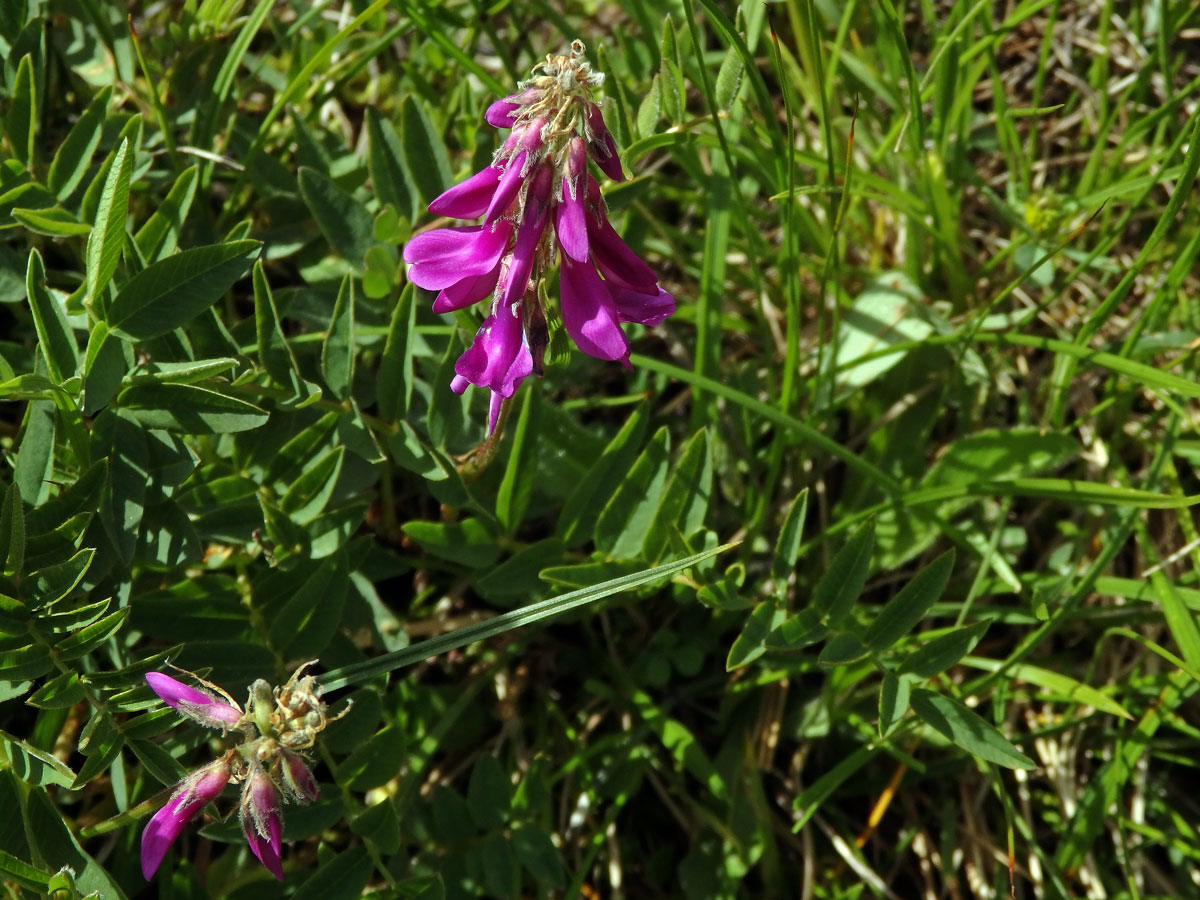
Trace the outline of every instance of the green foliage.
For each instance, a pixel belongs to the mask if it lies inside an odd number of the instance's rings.
[[[134,9],[61,0],[0,1],[0,856],[4,896],[379,898],[1081,896],[1198,898],[1194,704],[1200,676],[1197,387],[1200,128],[1188,39],[1198,26],[1195,4],[1009,5],[646,0],[633,4],[297,3],[197,0]],[[632,368],[559,351],[562,323],[554,319],[544,378],[528,378],[489,439],[486,391],[452,392],[454,364],[482,320],[482,308],[434,316],[429,293],[407,282],[400,253],[413,234],[435,226],[428,201],[489,162],[503,135],[482,121],[485,107],[577,36],[585,39],[628,181],[601,184],[614,226],[678,300],[678,312],[658,327],[629,326]],[[139,874],[138,832],[181,777],[207,761],[223,737],[198,731],[149,692],[144,674],[183,666],[240,697],[257,677],[279,683],[310,658],[338,718],[311,754],[323,799],[284,807],[285,883],[270,881],[240,842],[238,823],[199,816],[149,887]]]

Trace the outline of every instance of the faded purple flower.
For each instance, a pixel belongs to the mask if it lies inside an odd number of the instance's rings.
[[[230,700],[219,698],[213,693],[192,687],[162,673],[150,672],[145,675],[146,682],[164,702],[184,715],[206,726],[226,730],[234,727],[243,717],[243,711]]]
[[[169,800],[149,821],[142,835],[141,860],[144,877],[149,880],[160,865],[168,849],[186,826],[205,806],[219,795],[230,779],[231,771],[229,763],[222,759],[192,773],[179,784]]]
[[[494,430],[502,404],[530,374],[541,375],[550,327],[538,293],[538,284],[557,259],[562,258],[560,302],[561,321],[571,339],[587,354],[628,365],[629,345],[620,323],[658,324],[675,310],[674,298],[659,286],[656,274],[620,239],[609,222],[598,184],[588,172],[589,157],[609,178],[624,178],[615,143],[590,92],[604,81],[602,74],[592,72],[578,40],[566,56],[550,55],[534,69],[542,73],[520,84],[518,93],[494,102],[484,114],[489,124],[512,131],[489,167],[437,197],[428,208],[436,214],[457,218],[484,217],[481,225],[435,229],[414,237],[403,250],[412,283],[438,292],[433,309],[440,313],[461,309],[491,297],[490,311],[470,346],[457,361],[451,388],[460,394],[469,383],[492,391],[488,431]]]
[[[244,784],[240,807],[240,816],[244,834],[251,850],[263,865],[279,880],[283,880],[281,857],[281,824],[279,791],[264,770],[254,760]]]

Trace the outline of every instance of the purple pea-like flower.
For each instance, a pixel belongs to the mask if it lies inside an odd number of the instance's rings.
[[[280,881],[284,879],[281,858],[281,824],[279,792],[272,780],[257,763],[252,763],[251,770],[244,783],[240,809],[240,816],[244,834],[251,850],[263,865]]]
[[[590,91],[604,80],[583,58],[584,46],[576,40],[569,56],[551,55],[534,69],[543,73],[521,84],[517,93],[492,103],[484,115],[489,124],[512,131],[489,167],[442,194],[429,205],[432,213],[458,218],[484,217],[482,225],[436,229],[413,237],[403,251],[412,283],[437,293],[433,309],[439,313],[455,311],[492,297],[491,309],[470,346],[457,361],[451,388],[460,394],[469,383],[491,390],[489,432],[495,429],[501,406],[530,374],[541,374],[550,328],[536,287],[557,258],[562,258],[560,302],[561,321],[571,339],[587,354],[628,365],[629,344],[620,323],[659,324],[676,309],[673,297],[659,286],[657,276],[621,239],[609,223],[599,186],[588,172],[588,159],[613,180],[624,179],[616,146]]]
[[[150,672],[145,675],[146,682],[164,702],[184,715],[208,727],[226,730],[235,727],[243,717],[243,711],[230,700],[219,698],[215,694],[192,687],[162,673]]]
[[[204,807],[218,796],[230,779],[231,771],[229,763],[222,759],[192,773],[179,784],[166,804],[151,818],[142,835],[141,861],[144,877],[149,880],[162,862],[168,849],[187,825]]]

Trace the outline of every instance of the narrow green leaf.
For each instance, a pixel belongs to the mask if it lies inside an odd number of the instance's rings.
[[[104,423],[111,422],[108,480],[101,510],[101,520],[110,539],[116,547],[123,562],[128,563],[132,560],[144,512],[149,466],[149,450],[143,428],[124,416],[107,413],[102,418]]]
[[[685,445],[678,464],[672,472],[650,525],[646,528],[641,557],[648,562],[657,562],[667,550],[672,527],[686,537],[702,527],[712,494],[713,472],[711,449],[706,429],[702,428]]]
[[[913,690],[910,702],[913,710],[919,718],[950,741],[974,756],[1009,768],[1028,770],[1036,768],[1034,762],[1018,750],[992,725],[960,702],[950,697],[923,689]]]
[[[787,580],[798,562],[804,523],[807,515],[808,495],[808,488],[804,488],[792,501],[779,532],[772,562],[772,576],[776,581],[776,592],[782,597],[786,591]]]
[[[238,360],[231,357],[190,360],[182,362],[147,362],[128,375],[127,380],[128,384],[166,384],[196,384],[231,372],[238,366]]]
[[[279,507],[298,524],[305,525],[317,518],[327,505],[340,476],[345,453],[344,446],[336,446],[317,460],[299,476],[280,500]]]
[[[747,619],[741,631],[731,646],[726,662],[726,670],[730,671],[748,664],[762,655],[766,649],[766,641],[769,635],[782,624],[786,614],[780,607],[776,600],[772,598],[759,603]]]
[[[66,662],[79,658],[95,650],[120,629],[129,613],[130,607],[125,607],[67,637],[55,645],[55,652],[59,659]]]
[[[429,552],[437,557],[475,568],[491,566],[499,558],[500,552],[494,532],[479,518],[469,518],[458,522],[447,523],[441,522],[415,521],[406,523],[401,527],[403,532]]]
[[[45,284],[45,272],[41,257],[36,249],[30,252],[26,277],[26,294],[32,313],[40,347],[52,380],[59,384],[75,374],[78,367],[79,353],[78,346],[63,309],[50,293]]]
[[[402,139],[404,159],[408,170],[425,204],[429,203],[449,187],[452,177],[448,158],[444,144],[419,98],[411,95],[405,97],[401,105]]]
[[[32,587],[31,593],[40,606],[48,606],[70,595],[81,582],[94,559],[96,551],[91,548],[84,548],[76,552],[64,561],[38,569],[31,577]],[[43,617],[44,622],[54,617]]]
[[[819,664],[826,666],[839,666],[854,662],[864,657],[867,651],[859,637],[851,632],[842,632],[833,635],[828,640],[818,657]]]
[[[647,529],[654,516],[666,480],[669,463],[669,434],[664,426],[654,436],[628,472],[615,481],[616,485],[596,524],[595,539],[597,548],[614,558],[633,558],[639,551]]]
[[[35,507],[42,503],[49,494],[55,449],[56,417],[52,403],[46,400],[37,400],[28,404],[16,447],[16,461],[13,474],[13,481],[18,484],[22,496]],[[0,397],[5,393],[0,385]]]
[[[48,207],[39,209],[12,208],[11,213],[13,219],[33,233],[52,237],[70,237],[87,234],[91,231],[91,226],[78,220],[72,213],[60,207]]]
[[[522,395],[520,412],[513,434],[510,452],[496,498],[496,517],[507,532],[514,533],[520,525],[532,494],[538,459],[536,439],[540,406],[540,392],[528,391]]]
[[[412,222],[419,212],[415,199],[411,176],[404,158],[403,147],[399,136],[390,122],[373,106],[367,106],[366,121],[368,137],[368,153],[367,162],[374,192],[384,206],[389,204]]]
[[[355,790],[367,790],[385,784],[395,776],[405,762],[405,737],[398,729],[385,728],[361,744],[337,767],[337,782]]]
[[[26,540],[24,511],[19,486],[13,482],[5,491],[0,509],[0,574],[10,577],[21,572],[23,567]]]
[[[322,347],[321,359],[322,375],[332,394],[339,400],[344,400],[348,396],[353,378],[355,350],[354,322],[355,318],[355,297],[354,280],[348,272],[342,280]]]
[[[120,144],[106,175],[86,250],[86,280],[88,301],[99,311],[103,308],[101,296],[115,273],[126,236],[126,224],[133,153],[129,140],[125,139]]]
[[[362,663],[351,664],[323,675],[318,679],[327,691],[370,680],[380,674],[393,671],[431,657],[585,605],[611,595],[671,576],[737,546],[732,542],[674,561],[530,605],[416,644]]]
[[[63,787],[69,787],[74,781],[76,776],[74,772],[50,753],[45,752],[10,734],[0,731],[0,743],[3,747],[4,755],[14,774],[27,784],[34,785],[54,784]]]
[[[974,648],[992,622],[989,618],[966,626],[956,628],[931,640],[910,653],[901,664],[898,670],[900,674],[911,674],[924,678],[930,678],[939,674],[955,664]]]
[[[596,523],[603,509],[604,497],[612,495],[612,487],[632,465],[648,426],[648,412],[646,404],[637,407],[586,474],[582,477],[565,502],[555,533],[563,539],[568,547],[576,547],[592,539]]]
[[[92,327],[84,357],[83,372],[83,414],[89,416],[94,416],[108,404],[119,388],[131,361],[125,354],[129,346],[110,333],[106,324],[98,320]]]
[[[42,895],[49,896],[48,886],[51,876],[32,866],[3,850],[0,850],[0,875],[4,875],[4,880],[11,880],[20,886],[37,892]]]
[[[884,675],[880,690],[878,731],[881,737],[885,737],[902,720],[908,709],[912,683],[909,678],[887,671]]]
[[[350,263],[356,273],[361,273],[366,252],[373,244],[373,219],[363,204],[341,188],[322,172],[308,167],[300,167],[298,177],[299,189],[322,233],[334,251]]]
[[[56,152],[49,169],[47,184],[59,200],[65,200],[76,188],[84,175],[99,144],[111,99],[112,87],[105,84],[93,97]]]
[[[730,48],[723,59],[716,78],[714,90],[718,111],[729,110],[738,94],[745,74],[745,68],[741,58],[734,48]]]
[[[268,413],[254,404],[222,392],[193,385],[164,383],[134,384],[120,393],[117,402],[129,417],[146,428],[158,428],[186,434],[220,434],[237,432],[257,428],[267,421]]]
[[[175,252],[181,231],[196,193],[200,167],[193,166],[181,172],[165,197],[157,204],[153,214],[134,235],[134,242],[141,255],[149,262],[154,262],[169,256]]]
[[[1069,676],[1026,663],[995,660],[969,656],[960,660],[963,664],[991,672],[1003,670],[1008,677],[1032,684],[1071,702],[1091,706],[1101,711],[1123,718],[1132,720],[1133,716],[1120,704],[1104,693]]]
[[[339,630],[349,582],[344,553],[335,553],[329,559],[307,564],[307,575],[301,583],[292,582],[291,595],[282,609],[273,614],[270,629],[270,642],[289,658],[305,658],[319,655]]]
[[[85,699],[85,693],[77,672],[71,671],[62,673],[49,681],[27,698],[26,703],[36,707],[46,709],[68,708]]]
[[[32,169],[36,145],[36,129],[39,112],[36,91],[32,55],[27,53],[20,59],[10,95],[6,124],[10,146],[16,159],[27,169]]]
[[[338,853],[325,861],[292,893],[292,900],[354,900],[362,896],[364,889],[372,874],[372,866],[366,847],[355,846]]]
[[[109,900],[126,900],[125,894],[104,867],[84,851],[72,833],[59,810],[42,787],[30,792],[26,810],[30,840],[36,843],[38,855],[49,870],[56,871],[70,866],[79,895],[92,895]]]
[[[11,682],[18,682],[40,678],[53,668],[53,662],[46,647],[41,645],[28,645],[0,651],[0,681]]]
[[[386,422],[394,422],[404,417],[410,405],[413,387],[413,344],[415,336],[416,305],[414,301],[414,286],[410,283],[402,291],[398,302],[392,313],[386,343],[381,361],[376,393],[379,416]]]
[[[1179,649],[1181,655],[1191,669],[1200,671],[1200,628],[1197,624],[1196,614],[1186,606],[1160,566],[1155,565],[1150,575],[1150,580],[1161,605],[1166,625]],[[1150,537],[1144,526],[1139,526],[1138,531],[1139,543],[1148,554],[1153,553],[1153,545]]]
[[[109,327],[117,335],[130,341],[144,341],[161,336],[188,323],[218,300],[250,267],[259,254],[261,245],[258,241],[246,240],[200,247],[178,253],[152,264],[129,280],[120,290],[106,316]]]
[[[835,627],[844,621],[861,592],[868,576],[871,552],[874,546],[874,522],[868,519],[855,533],[836,555],[814,589],[811,599],[811,606],[828,624]]]
[[[641,137],[645,137],[653,133],[659,120],[663,103],[662,98],[662,74],[656,74],[652,80],[650,88],[640,104],[636,119],[637,132]]]
[[[486,830],[500,830],[509,819],[512,800],[512,785],[506,773],[494,755],[486,752],[480,754],[472,768],[468,784],[467,801],[472,818],[479,827]]]
[[[953,568],[955,557],[954,549],[942,554],[922,570],[892,598],[876,616],[863,637],[863,641],[872,652],[879,652],[890,647],[917,625],[944,591]]]
[[[300,381],[297,362],[284,334],[282,323],[260,257],[253,265],[252,273],[258,358],[263,367],[277,383],[283,386],[297,387]]]

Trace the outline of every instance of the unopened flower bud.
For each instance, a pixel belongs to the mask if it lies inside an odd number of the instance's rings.
[[[303,757],[297,754],[284,750],[281,756],[281,774],[285,789],[290,796],[298,803],[312,803],[319,799],[319,788]]]
[[[145,675],[146,682],[162,700],[182,714],[208,727],[227,730],[235,726],[243,716],[242,710],[232,703],[219,698],[212,693],[192,687],[162,673],[150,672]]]

